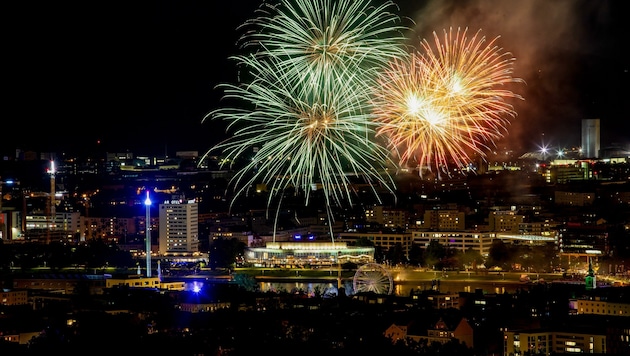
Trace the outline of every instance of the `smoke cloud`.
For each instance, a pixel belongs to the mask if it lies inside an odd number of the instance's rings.
[[[580,0],[535,0],[521,1],[499,0],[448,0],[416,1],[410,0],[399,3],[402,12],[408,14],[415,25],[410,44],[415,46],[424,38],[432,40],[434,30],[441,36],[445,28],[468,28],[468,34],[473,35],[479,29],[488,42],[498,36],[497,45],[515,56],[513,77],[523,79],[526,84],[516,84],[509,89],[524,97],[524,101],[514,100],[513,104],[518,114],[512,123],[504,140],[516,149],[529,149],[543,143],[567,147],[579,146],[581,119],[600,118],[605,126],[606,120],[615,121],[607,100],[601,100],[605,95],[596,83],[612,75],[598,72],[612,68],[600,68],[599,59],[614,50],[609,34],[615,31],[613,17],[618,9],[614,9],[611,2]]]

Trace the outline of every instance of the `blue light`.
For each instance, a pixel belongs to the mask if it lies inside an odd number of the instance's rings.
[[[192,284],[192,286],[191,291],[196,294],[198,294],[202,291],[203,285],[203,283],[202,282],[194,281]]]
[[[152,203],[149,196],[149,191],[147,191],[146,194],[147,194],[146,198],[144,202],[144,204],[148,206],[152,204]]]

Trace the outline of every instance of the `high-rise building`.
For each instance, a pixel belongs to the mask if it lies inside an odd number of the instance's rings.
[[[170,200],[159,205],[159,254],[166,255],[182,256],[195,254],[199,252],[198,213],[198,204],[193,200]]]
[[[582,156],[586,158],[598,158],[600,149],[600,119],[582,119],[582,131],[581,140],[582,152]]]

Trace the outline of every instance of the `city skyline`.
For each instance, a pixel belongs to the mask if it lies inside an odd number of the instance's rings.
[[[6,109],[7,124],[0,151],[10,155],[15,149],[44,151],[102,149],[106,151],[123,151],[128,149],[142,153],[183,150],[205,151],[218,142],[225,131],[224,125],[215,121],[202,123],[203,116],[219,106],[221,94],[214,87],[220,83],[235,81],[236,71],[228,57],[239,53],[235,42],[243,34],[236,28],[254,15],[258,2],[238,3],[211,2],[191,5],[170,2],[142,5],[113,2],[72,7],[42,3],[37,6],[10,5],[14,28],[30,25],[33,34],[12,35],[9,44],[8,105]],[[586,1],[531,1],[523,3],[491,1],[441,2],[394,0],[400,7],[400,15],[415,20],[414,33],[407,36],[415,42],[451,26],[481,29],[488,38],[499,36],[498,45],[516,56],[514,76],[524,79],[523,102],[514,102],[517,117],[512,121],[505,139],[515,149],[530,150],[540,144],[559,147],[579,145],[582,119],[601,119],[602,148],[613,144],[628,145],[630,107],[624,99],[629,93],[629,59],[621,55],[625,45],[622,17],[628,7],[623,1],[601,1],[596,4]]]

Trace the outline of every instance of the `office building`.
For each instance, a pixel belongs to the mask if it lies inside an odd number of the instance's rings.
[[[583,119],[582,122],[582,131],[581,140],[582,152],[582,156],[586,158],[598,158],[600,149],[600,119]]]
[[[498,239],[496,232],[466,231],[457,230],[447,231],[424,231],[412,231],[412,239],[413,243],[425,248],[433,241],[436,241],[442,245],[449,248],[455,249],[459,251],[464,252],[470,249],[478,252],[483,256],[488,256],[493,240]]]
[[[159,205],[159,254],[166,256],[182,256],[199,254],[198,211],[198,205],[194,200],[174,199],[165,202]]]
[[[383,249],[381,250],[388,251],[394,250],[398,246],[400,247],[402,252],[406,258],[409,258],[409,253],[413,243],[413,238],[411,232],[381,231],[370,231],[366,232],[343,232],[338,235],[338,239],[349,244],[356,244],[356,241],[363,239],[371,241],[374,246],[378,246]]]

